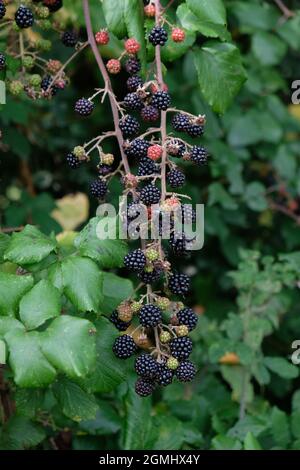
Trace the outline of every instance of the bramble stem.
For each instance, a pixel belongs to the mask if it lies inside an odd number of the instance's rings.
[[[282,12],[285,18],[287,18],[287,19],[295,16],[295,12],[294,12],[287,7],[282,0],[274,0],[274,1],[279,8]]]

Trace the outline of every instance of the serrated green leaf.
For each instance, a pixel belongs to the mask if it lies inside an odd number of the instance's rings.
[[[251,432],[248,432],[244,440],[244,450],[262,450],[262,448],[258,441],[253,435]]]
[[[101,400],[103,401],[97,401],[99,407],[96,413],[95,419],[91,420],[87,420],[80,422],[79,428],[86,432],[90,435],[102,436],[114,434],[118,432],[121,428],[122,420],[120,416],[114,409],[112,404],[107,401]]]
[[[91,370],[95,364],[96,357],[95,338],[95,327],[90,321],[75,317],[65,315],[55,319],[45,332],[41,333],[41,339],[40,340],[41,348],[45,356],[54,367],[63,372],[71,378],[82,377],[86,376]]]
[[[101,312],[105,314],[109,314],[124,300],[130,297],[133,293],[134,287],[132,281],[120,277],[112,273],[105,273],[103,280],[103,300],[100,305]]]
[[[187,0],[186,3],[188,8],[197,19],[197,23],[194,23],[194,25],[198,25],[196,30],[202,34],[207,37],[219,37],[223,39],[229,38],[226,29],[226,12],[223,0]]]
[[[4,255],[4,259],[22,265],[36,263],[47,257],[50,253],[56,249],[56,242],[43,234],[35,227],[28,224],[21,232],[13,234]]]
[[[108,28],[112,33],[120,39],[124,38],[126,35],[125,12],[125,0],[103,0],[102,5],[103,11]]]
[[[298,377],[299,373],[298,368],[294,365],[289,362],[284,358],[280,357],[270,357],[266,356],[265,358],[264,356],[264,362],[265,366],[273,372],[285,379],[293,379],[297,377]]]
[[[263,184],[259,182],[253,182],[249,183],[246,187],[244,195],[244,198],[246,203],[250,209],[260,212],[268,208],[268,203],[266,197],[266,190]]]
[[[13,416],[9,421],[5,427],[5,433],[10,436],[17,445],[19,449],[27,449],[33,447],[37,445],[45,439],[46,434],[42,427],[32,422],[25,417],[21,416]]]
[[[17,312],[18,308],[19,302],[22,297],[32,286],[34,282],[32,276],[28,275],[22,276],[11,274],[4,273],[0,272],[0,315],[13,316]]]
[[[271,426],[270,426],[273,437],[277,445],[282,446],[280,447],[286,448],[291,439],[289,426],[288,419],[287,415],[276,407],[274,407],[271,414]]]
[[[180,43],[175,43],[170,37],[165,45],[161,50],[161,57],[163,62],[172,62],[179,59],[181,57],[191,48],[194,43],[196,39],[196,34],[190,31],[186,31],[186,36],[184,41]]]
[[[47,280],[42,280],[37,284],[21,299],[20,306],[20,317],[27,329],[34,329],[40,326],[47,320],[60,314],[61,306],[59,291]]]
[[[95,419],[98,406],[94,396],[84,391],[79,385],[64,378],[60,378],[53,386],[53,392],[64,414],[73,420],[79,422],[83,420],[91,419]]]
[[[34,418],[38,410],[42,407],[44,396],[44,391],[39,389],[22,389],[20,388],[16,390],[15,396],[16,410],[18,415],[25,416],[29,418]]]

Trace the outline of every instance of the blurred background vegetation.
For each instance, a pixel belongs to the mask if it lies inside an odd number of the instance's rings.
[[[200,371],[194,384],[184,386],[174,385],[155,396],[152,403],[131,397],[124,399],[126,384],[121,384],[115,391],[96,397],[101,404],[97,419],[76,424],[60,414],[54,415],[55,426],[47,431],[59,448],[88,449],[139,448],[177,449],[184,448],[225,449],[300,448],[300,402],[298,369],[290,364],[291,344],[300,334],[300,295],[295,287],[300,267],[300,106],[291,103],[291,83],[300,78],[300,2],[295,0],[284,2],[292,14],[284,16],[276,1],[246,0],[225,0],[229,30],[241,53],[247,80],[225,113],[220,115],[212,110],[203,94],[193,62],[193,48],[202,46],[204,39],[199,33],[193,46],[176,61],[167,63],[166,79],[175,106],[195,114],[207,114],[207,126],[203,141],[212,155],[206,168],[186,166],[188,181],[186,192],[197,202],[205,204],[205,244],[202,250],[181,261],[183,270],[192,275],[193,289],[189,300],[200,316],[200,326],[194,334],[195,348],[194,357]],[[51,101],[36,101],[8,96],[6,105],[1,107],[0,122],[2,137],[0,144],[0,191],[1,227],[5,229],[31,223],[47,234],[81,229],[95,212],[96,206],[87,195],[89,182],[95,177],[95,166],[83,166],[73,173],[66,164],[66,154],[74,147],[113,127],[107,103],[98,107],[88,120],[79,120],[72,109],[77,98],[90,95],[93,88],[101,86],[98,71],[90,54],[83,51],[67,70],[72,83]],[[79,14],[80,2],[67,2],[60,14],[68,26],[83,27]],[[53,48],[47,58],[58,58],[64,63],[70,52],[62,47],[58,37],[52,34]],[[122,74],[112,80],[117,96],[124,97],[126,76]],[[252,290],[251,308],[255,310],[249,324],[244,317],[245,296]],[[110,200],[116,201],[122,187],[116,180],[110,187]],[[243,369],[256,358],[258,368],[248,376]],[[181,1],[175,1],[170,10],[174,18]],[[216,81],[225,97],[227,90],[216,75]],[[109,55],[118,55],[118,39]],[[117,153],[116,148],[105,143],[105,150]],[[47,441],[37,439],[36,445],[47,447]],[[99,12],[95,28],[104,21]],[[247,339],[250,328],[253,337]]]

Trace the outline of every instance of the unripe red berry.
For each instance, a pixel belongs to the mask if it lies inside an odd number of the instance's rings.
[[[108,32],[105,30],[101,30],[95,34],[95,39],[97,43],[98,44],[102,45],[106,45],[108,44],[110,39],[109,36]]]
[[[153,4],[149,4],[144,7],[144,11],[145,15],[149,18],[151,18],[155,17],[156,12],[155,5]]]
[[[129,38],[129,39],[125,41],[125,48],[127,52],[127,53],[132,54],[137,54],[137,53],[140,49],[141,46],[137,40],[133,38]]]
[[[185,33],[182,29],[178,28],[174,28],[172,31],[172,36],[171,36],[173,41],[176,42],[183,42],[185,39]]]
[[[156,161],[160,159],[162,154],[162,148],[161,146],[156,144],[149,147],[147,151],[147,155],[151,160]]]
[[[107,70],[112,74],[117,74],[120,72],[121,68],[121,63],[119,60],[115,59],[110,59],[107,64]]]

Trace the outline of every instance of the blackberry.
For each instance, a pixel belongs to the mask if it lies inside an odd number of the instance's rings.
[[[167,386],[172,383],[173,377],[173,372],[164,364],[159,364],[158,367],[158,372],[156,378],[157,383],[162,386]]]
[[[143,188],[140,193],[140,199],[144,204],[148,206],[153,204],[157,204],[160,200],[161,196],[161,192],[159,188],[158,188],[152,184],[149,184]]]
[[[152,394],[154,390],[155,386],[155,384],[151,381],[149,379],[139,378],[136,382],[135,386],[135,390],[138,395],[142,397],[146,397]]]
[[[158,371],[158,364],[154,358],[150,354],[146,354],[144,353],[142,354],[136,358],[135,363],[135,370],[138,375],[141,376],[145,378],[151,379],[155,378],[156,375]]]
[[[175,131],[181,132],[185,132],[189,126],[189,120],[187,115],[179,113],[175,114],[172,120],[172,127],[173,127]]]
[[[5,16],[6,10],[6,8],[3,2],[1,0],[0,5],[0,19],[1,19]]]
[[[168,39],[168,34],[166,30],[162,27],[158,26],[154,26],[150,32],[148,36],[148,39],[150,43],[154,46],[164,46]]]
[[[174,169],[170,171],[167,176],[167,180],[169,184],[172,188],[177,188],[182,187],[185,183],[185,175],[180,170]]]
[[[130,92],[134,92],[140,87],[143,85],[143,81],[140,76],[134,75],[130,77],[129,77],[126,83],[127,87],[127,88]]]
[[[15,14],[15,21],[18,27],[22,29],[28,28],[32,26],[34,22],[34,17],[32,12],[29,8],[22,5],[17,9],[17,10]]]
[[[132,202],[128,204],[127,209],[127,216],[129,221],[131,221],[135,219],[136,217],[142,213],[142,209],[143,207],[140,203],[134,202]]]
[[[52,82],[52,77],[49,75],[47,75],[42,79],[41,84],[41,89],[46,92],[47,91],[49,91],[53,97],[56,93],[57,93],[58,89],[56,86],[52,85],[51,88],[49,88]]]
[[[125,154],[130,157],[135,157],[139,158],[146,157],[147,155],[147,151],[150,145],[150,143],[143,139],[137,138],[133,140],[132,140],[130,144],[125,150]]]
[[[187,241],[184,233],[178,234],[173,232],[170,237],[170,238],[169,242],[173,252],[175,255],[180,256],[185,255],[187,251],[187,247],[186,243]]]
[[[148,157],[144,157],[140,162],[137,175],[140,176],[148,176],[157,173],[158,169],[157,165],[150,159]]]
[[[61,0],[43,0],[43,5],[47,6],[50,12],[55,12],[59,10],[63,5],[63,1]]]
[[[101,199],[106,195],[107,191],[108,190],[106,181],[102,179],[96,179],[98,180],[94,180],[90,185],[90,193],[95,197]]]
[[[78,37],[76,33],[72,31],[67,31],[62,34],[61,39],[62,43],[67,47],[75,47],[78,41]]]
[[[5,68],[6,64],[6,58],[4,54],[0,53],[0,70],[3,70]]]
[[[126,62],[125,64],[125,68],[128,74],[129,73],[131,75],[136,75],[141,69],[141,65],[140,60],[134,57],[130,57]]]
[[[161,321],[162,317],[162,312],[160,308],[152,304],[145,304],[141,309],[139,313],[139,317],[140,323],[143,327],[154,327],[158,325]]]
[[[99,175],[104,176],[105,176],[112,172],[112,166],[105,164],[99,164],[97,167]]]
[[[92,112],[94,108],[94,103],[88,99],[84,98],[80,98],[75,104],[75,112],[82,116],[89,116]]]
[[[70,168],[75,169],[79,168],[82,162],[75,156],[73,152],[68,153],[68,154],[66,159],[68,164]]]
[[[194,365],[191,361],[187,360],[181,362],[175,373],[179,381],[184,382],[189,382],[193,380],[196,374],[196,369]]]
[[[184,325],[188,326],[189,330],[190,331],[194,329],[196,327],[198,319],[197,315],[194,312],[191,308],[186,307],[186,308],[181,309],[176,315],[179,323],[179,325]]]
[[[198,165],[205,165],[207,162],[208,153],[206,149],[204,147],[198,146],[193,146],[191,151],[190,156],[191,161],[197,164]]]
[[[119,331],[126,331],[130,325],[130,322],[125,322],[119,319],[117,310],[114,310],[111,315],[109,319]]]
[[[130,335],[125,334],[123,335],[118,337],[115,341],[113,347],[113,351],[116,356],[121,359],[126,359],[130,357],[137,351],[137,347],[133,339]]]
[[[151,272],[142,271],[138,274],[138,278],[145,284],[151,284],[159,280],[162,274],[162,270],[158,268],[153,268],[155,269]]]
[[[185,224],[191,224],[196,222],[196,212],[194,208],[189,204],[183,204],[181,207],[182,219],[182,223]]]
[[[201,136],[203,134],[204,130],[203,126],[197,125],[199,124],[190,123],[189,124],[187,127],[186,131],[188,135],[194,138],[197,137]]]
[[[145,268],[146,262],[146,258],[143,252],[140,248],[137,249],[127,254],[124,259],[124,264],[126,268],[131,270],[134,271],[140,271]]]
[[[187,359],[191,353],[192,351],[192,341],[189,337],[185,336],[183,337],[179,337],[172,339],[170,343],[169,342],[170,349],[172,356],[178,359]]]
[[[185,295],[189,290],[190,284],[190,280],[188,276],[184,274],[180,273],[175,273],[171,275],[169,279],[168,286],[171,292],[176,295]]]
[[[141,110],[144,106],[143,102],[137,94],[138,93],[130,93],[126,95],[124,99],[124,105],[127,109],[134,110]]]
[[[159,117],[159,113],[158,109],[153,106],[149,105],[144,107],[141,112],[141,118],[146,122],[152,122],[157,121]]]
[[[139,132],[140,126],[140,125],[137,120],[133,117],[129,115],[128,115],[124,117],[119,121],[119,126],[121,131],[125,137],[129,137],[135,135]]]
[[[160,110],[167,110],[171,103],[171,98],[169,94],[165,91],[158,91],[152,95],[151,104],[156,108]]]

